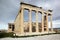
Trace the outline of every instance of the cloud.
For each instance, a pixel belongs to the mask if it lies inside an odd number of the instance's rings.
[[[0,21],[4,21],[5,22],[7,20],[14,20],[16,15],[17,15],[19,8],[20,3],[19,5],[20,2],[17,1],[19,0],[13,1],[15,0],[8,0],[10,1],[7,0],[3,1],[5,0],[0,0],[0,5],[1,3],[0,8]]]
[[[8,28],[8,27],[7,23],[1,22],[0,23],[0,29],[4,29],[7,30]]]
[[[56,21],[52,21],[52,27],[55,28],[60,28],[60,20],[54,20]],[[50,21],[48,25],[49,25],[49,29],[51,26],[50,25]]]

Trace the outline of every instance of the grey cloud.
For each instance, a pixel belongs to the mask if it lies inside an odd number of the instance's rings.
[[[18,12],[19,8],[20,1],[18,0],[14,1],[16,0],[7,0],[3,1],[5,0],[0,0],[0,18],[1,20],[0,21],[4,22],[2,21],[7,22],[7,19],[9,21],[10,20],[14,20],[14,19]]]

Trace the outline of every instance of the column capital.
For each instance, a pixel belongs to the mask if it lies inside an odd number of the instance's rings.
[[[24,8],[20,8],[23,10],[24,10]]]
[[[29,12],[33,10],[29,9],[28,12],[29,10]]]

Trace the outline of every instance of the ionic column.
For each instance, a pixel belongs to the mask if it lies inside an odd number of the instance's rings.
[[[50,19],[51,31],[53,31],[52,24],[52,15],[51,13]]]
[[[36,32],[38,32],[38,10],[36,13]]]
[[[42,32],[44,32],[44,13],[42,11]]]
[[[48,24],[48,12],[46,15],[46,21],[47,27],[47,31],[49,31]]]
[[[31,34],[32,30],[32,25],[31,18],[32,20],[31,15],[31,10],[29,10],[29,31]]]
[[[21,21],[20,25],[21,29],[21,34],[25,33],[24,32],[23,21],[23,10],[25,9],[21,8],[21,19],[20,23]]]

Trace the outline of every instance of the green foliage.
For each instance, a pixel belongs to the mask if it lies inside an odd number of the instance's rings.
[[[10,32],[12,33],[8,33],[2,32],[4,33],[0,33],[0,38],[9,37],[13,37],[13,34],[15,33]]]

